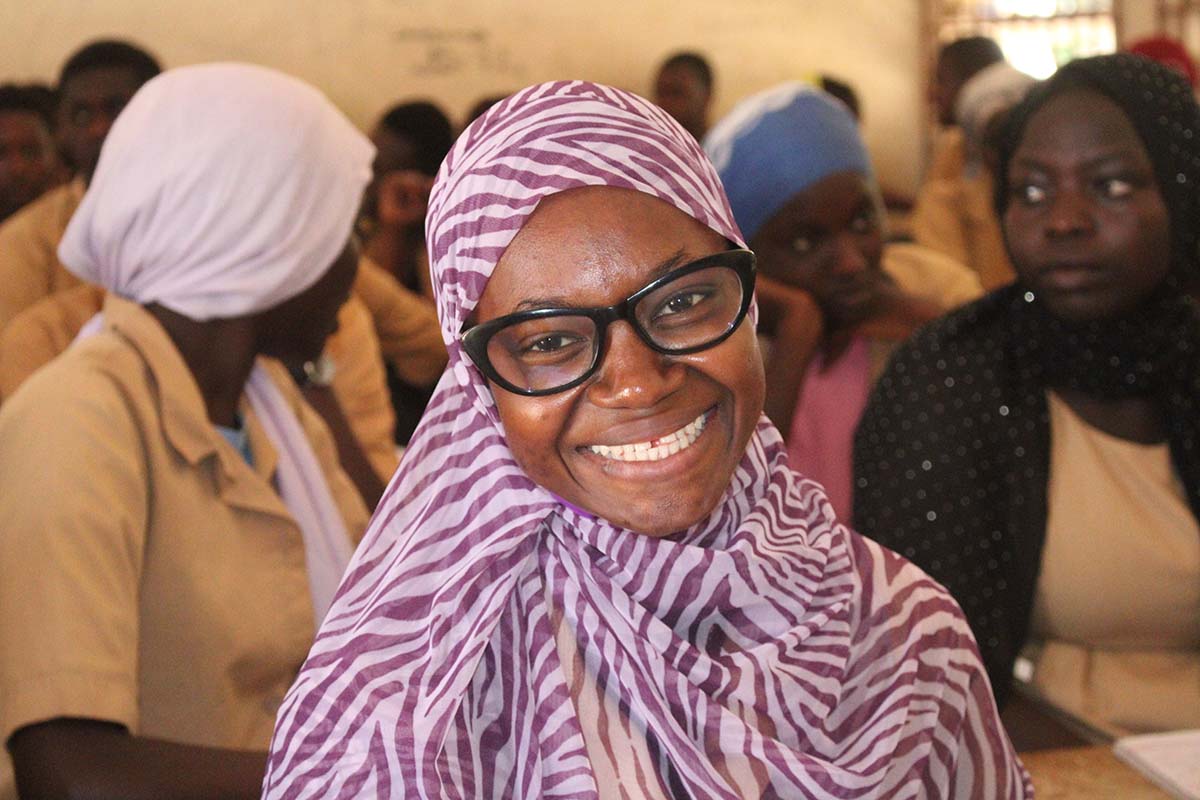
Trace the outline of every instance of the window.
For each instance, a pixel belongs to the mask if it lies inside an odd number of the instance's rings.
[[[981,35],[993,38],[1013,66],[1037,78],[1045,78],[1072,58],[1117,51],[1124,3],[1146,3],[1151,0],[920,0],[923,58],[922,85],[928,86],[940,46],[963,37]],[[1189,7],[1195,30],[1200,34],[1200,0],[1154,0],[1160,5],[1159,25],[1162,29],[1163,7],[1168,5]],[[926,154],[930,152],[937,128],[930,105],[925,103],[923,137]]]
[[[936,30],[936,41],[931,49],[931,57],[940,44],[967,36],[984,35],[996,40],[1012,66],[1038,78],[1048,77],[1060,65],[1074,58],[1112,52],[1117,49],[1116,13],[1119,0],[934,0],[935,9],[931,20]]]

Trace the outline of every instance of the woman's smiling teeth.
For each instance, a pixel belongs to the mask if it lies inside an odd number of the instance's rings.
[[[599,456],[618,461],[658,461],[688,448],[699,438],[705,427],[708,415],[707,411],[681,429],[650,441],[618,445],[592,445],[588,449]]]

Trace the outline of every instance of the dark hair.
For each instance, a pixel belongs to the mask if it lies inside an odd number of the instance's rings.
[[[1185,76],[1157,62],[1135,54],[1121,53],[1074,60],[1028,92],[1024,100],[1012,109],[1000,134],[999,163],[994,199],[997,212],[1003,216],[1010,201],[1008,167],[1034,114],[1052,98],[1071,91],[1087,90],[1102,94],[1118,106],[1129,120],[1152,162],[1158,189],[1167,208],[1175,266],[1193,279],[1200,262],[1197,246],[1200,241],[1200,107]]]
[[[417,101],[397,105],[388,110],[380,121],[380,126],[389,133],[410,142],[414,148],[416,161],[414,168],[426,175],[434,176],[453,144],[455,138],[452,125],[446,114],[435,104],[425,101]]]
[[[974,36],[955,40],[943,46],[938,57],[939,63],[947,65],[965,81],[988,66],[1004,61],[1004,56],[998,44],[990,38],[982,36]]]
[[[671,55],[664,61],[659,70],[660,74],[666,68],[679,67],[692,71],[708,92],[712,91],[714,81],[713,72],[707,60],[699,53],[688,51],[683,51]]]
[[[78,50],[65,62],[61,70],[58,83],[58,88],[60,92],[67,81],[82,73],[101,68],[125,68],[131,70],[140,84],[146,82],[161,72],[161,67],[156,59],[144,50],[128,42],[117,40],[100,40],[89,43]]]
[[[823,91],[844,103],[856,120],[860,118],[860,103],[857,93],[851,85],[829,75],[821,75],[820,84]]]
[[[31,113],[36,115],[44,122],[48,129],[53,130],[53,110],[55,103],[54,91],[41,84],[33,84],[21,85],[7,83],[0,86],[0,112],[10,111]]]

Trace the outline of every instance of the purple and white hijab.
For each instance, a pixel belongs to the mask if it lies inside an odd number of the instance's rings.
[[[460,348],[460,331],[501,255],[544,196],[589,184],[630,188],[663,199],[735,242],[742,242],[718,179],[698,145],[661,110],[633,94],[579,81],[532,86],[501,102],[464,132],[442,166],[430,201],[427,234],[449,367],[350,567],[308,659],[280,710],[265,782],[265,797],[580,798],[619,797],[1024,797],[1031,789],[1002,729],[970,634],[959,610],[940,587],[898,557],[851,533],[837,521],[820,487],[789,470],[780,437],[763,418],[718,508],[696,527],[664,540],[643,536],[580,513],[532,482],[512,458],[486,381]],[[651,756],[651,772],[616,762],[617,784],[596,781],[597,729],[622,727]],[[622,720],[580,713],[555,640],[568,630],[588,676]]]

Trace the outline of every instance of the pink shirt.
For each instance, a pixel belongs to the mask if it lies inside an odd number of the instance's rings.
[[[857,336],[833,364],[827,366],[821,353],[809,364],[793,416],[787,447],[789,463],[793,469],[823,485],[839,519],[851,520],[852,502],[852,446],[854,433],[865,406],[870,389],[871,346],[867,339]]]

